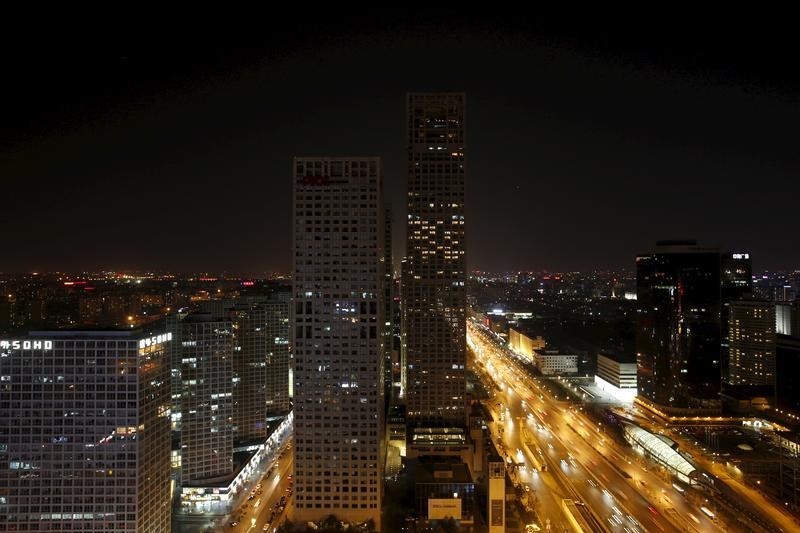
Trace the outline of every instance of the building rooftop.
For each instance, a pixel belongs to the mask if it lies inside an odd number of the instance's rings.
[[[415,483],[472,483],[473,481],[467,465],[456,458],[451,459],[446,457],[423,457],[418,464],[415,473]]]
[[[466,444],[466,437],[464,428],[415,428],[412,432],[412,445],[436,445],[440,446],[447,445],[462,445]]]

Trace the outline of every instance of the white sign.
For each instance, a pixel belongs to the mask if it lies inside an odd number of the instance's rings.
[[[428,519],[432,520],[448,518],[452,517],[456,520],[462,520],[461,506],[461,499],[457,498],[437,499],[432,498],[428,500]]]
[[[165,333],[139,340],[139,349],[153,346],[161,344],[168,341],[172,341],[172,332]]]
[[[52,350],[53,346],[53,341],[49,341],[13,340],[0,340],[0,349],[29,350]]]

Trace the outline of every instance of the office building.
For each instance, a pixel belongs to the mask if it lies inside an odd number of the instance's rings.
[[[233,415],[234,441],[239,443],[263,441],[267,438],[267,419],[286,414],[289,410],[288,384],[289,376],[288,302],[266,300],[260,303],[238,305],[229,311],[235,334],[235,344],[233,356]]]
[[[380,157],[326,158],[294,158],[294,219],[293,326],[295,457],[295,517],[297,522],[322,519],[332,514],[351,522],[362,522],[372,519],[379,530],[385,445],[384,433],[383,358],[383,239],[382,167]]]
[[[740,300],[729,303],[730,362],[728,383],[735,386],[765,386],[773,388],[775,383],[775,306],[773,302],[762,300]]]
[[[720,364],[723,383],[729,382],[730,366],[730,334],[729,330],[730,318],[730,306],[731,302],[739,300],[752,293],[752,269],[750,253],[721,253],[721,311],[720,324],[721,328],[720,337],[721,348],[720,353]]]
[[[595,382],[600,389],[614,396],[620,400],[629,402],[633,401],[637,393],[637,367],[635,357],[630,357],[617,353],[597,353],[597,370],[595,378]]]
[[[559,375],[576,374],[578,371],[578,355],[562,354],[559,350],[551,349],[538,349],[534,351],[533,359],[533,363],[540,372],[544,375]]]
[[[117,531],[145,533],[170,531],[170,406],[169,365],[165,348],[172,340],[170,334],[159,331],[72,331],[36,331],[21,340],[0,340],[0,527],[5,531]]]
[[[394,298],[393,262],[392,253],[392,214],[391,203],[387,202],[384,205],[384,227],[383,269],[383,335],[384,369],[384,379],[385,395],[387,399],[386,406],[390,404],[393,382],[393,366],[392,362],[393,342],[393,324],[394,314],[393,310]]]
[[[637,281],[637,313],[636,342],[639,397],[665,411],[679,412],[685,409],[701,409],[718,410],[721,373],[720,362],[720,317],[721,309],[720,253],[716,248],[699,246],[695,241],[661,241],[654,250],[636,257]]]
[[[466,426],[466,390],[465,373],[466,351],[466,282],[464,199],[465,173],[465,95],[461,93],[410,93],[407,100],[408,168],[408,186],[407,255],[403,278],[404,314],[406,334],[407,382],[406,400],[409,424],[419,426]]]
[[[800,336],[793,336],[778,334],[776,338],[776,402],[779,407],[800,415],[800,382],[797,378],[800,373]]]
[[[182,383],[181,406],[181,482],[185,486],[228,476],[233,472],[233,408],[232,391],[233,357],[233,326],[229,319],[215,317],[208,313],[199,312],[186,315],[181,324],[181,379]]]
[[[542,336],[529,333],[519,327],[514,328],[509,328],[509,347],[515,352],[523,356],[531,362],[533,362],[534,354],[535,350],[540,350],[546,348],[546,341]]]

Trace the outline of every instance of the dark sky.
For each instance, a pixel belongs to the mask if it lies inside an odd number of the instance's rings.
[[[436,16],[423,23],[421,14],[309,16],[299,12],[285,17],[240,12],[202,21],[110,18],[102,22],[26,26],[5,42],[0,127],[0,271],[106,269],[159,269],[248,272],[290,268],[292,155],[382,155],[385,163],[386,196],[395,206],[395,260],[405,253],[405,180],[404,93],[409,90],[464,90],[468,96],[467,243],[470,270],[632,268],[633,256],[661,238],[689,238],[754,254],[754,269],[800,268],[800,182],[798,48],[787,19],[687,20],[643,16],[637,23],[561,20],[523,15],[509,18]]]

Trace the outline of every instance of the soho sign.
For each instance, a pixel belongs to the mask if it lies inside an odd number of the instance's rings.
[[[53,341],[48,340],[44,341],[16,340],[0,340],[0,349],[31,350],[31,349],[52,350],[53,346]]]
[[[139,344],[139,348],[143,348],[161,344],[168,341],[172,341],[172,333],[171,332],[149,337],[144,339],[140,339]]]

